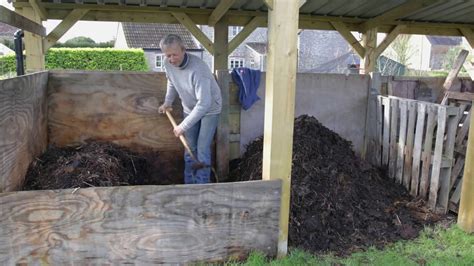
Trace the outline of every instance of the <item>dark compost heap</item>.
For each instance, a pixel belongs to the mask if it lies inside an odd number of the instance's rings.
[[[58,148],[53,146],[48,148],[48,150],[30,164],[25,180],[23,190],[34,190],[57,189],[95,187],[130,185],[163,184],[168,181],[163,175],[158,165],[151,163],[150,158],[159,158],[159,153],[151,153],[138,154],[127,149],[111,143],[99,142],[89,142],[80,146]]]
[[[323,252],[330,251],[340,254],[345,254],[371,246],[380,247],[387,243],[402,239],[408,239],[416,237],[425,224],[430,224],[442,218],[426,209],[422,200],[412,200],[404,188],[356,156],[352,149],[352,144],[322,125],[313,117],[304,115],[295,119],[293,151],[289,245],[313,252]],[[240,176],[239,180],[252,180],[261,179],[263,139],[259,138],[250,144],[232,176]]]

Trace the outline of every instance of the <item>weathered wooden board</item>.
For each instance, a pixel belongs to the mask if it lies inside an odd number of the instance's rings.
[[[404,167],[404,171],[402,183],[408,191],[410,189],[412,168],[413,153],[416,123],[417,117],[417,103],[414,101],[408,101],[408,125],[406,141],[405,158]]]
[[[138,73],[116,72],[50,72],[48,91],[50,144],[66,145],[74,143],[80,143],[90,138],[109,141],[126,146],[141,146],[148,147],[162,151],[170,151],[182,150],[179,141],[172,133],[172,127],[166,116],[158,114],[157,110],[159,105],[163,102],[166,91],[166,77],[164,73]],[[182,114],[179,99],[176,99],[174,106],[174,115],[177,121],[181,120]]]
[[[396,181],[400,184],[401,184],[403,179],[404,161],[405,149],[407,129],[408,117],[408,105],[407,101],[400,101],[400,128],[398,144],[397,166],[396,167]]]
[[[393,179],[395,179],[396,168],[397,160],[397,140],[399,113],[400,112],[399,103],[398,99],[392,99],[391,102],[391,108],[390,135],[389,168],[389,177]]]
[[[426,113],[426,109],[427,105],[424,103],[418,103],[418,111],[416,127],[415,132],[414,146],[413,153],[413,161],[412,168],[411,181],[410,194],[416,197],[418,194],[420,179],[421,156],[423,140],[423,136],[425,125]]]
[[[0,191],[15,191],[22,183],[28,167],[31,161],[37,156],[43,152],[47,145],[47,110],[46,91],[48,79],[48,72],[42,72],[4,80],[0,80]]]
[[[61,146],[79,144],[89,139],[112,142],[138,152],[153,151],[159,151],[160,161],[169,176],[175,176],[178,183],[182,179],[183,149],[178,139],[172,134],[172,126],[166,116],[158,114],[157,108],[164,100],[166,92],[166,77],[164,73],[110,72],[97,72],[55,71],[50,73],[48,85],[48,116],[49,144]],[[182,109],[179,99],[175,99],[173,115],[178,122],[182,120]]]
[[[423,161],[422,166],[422,170],[420,182],[419,194],[421,198],[426,198],[428,194],[430,182],[431,167],[433,162],[432,159],[432,154],[433,140],[435,136],[434,131],[437,124],[438,109],[434,106],[429,106],[427,109],[428,116],[427,121],[427,127],[424,139],[425,139],[424,144],[422,155],[422,159]]]
[[[5,265],[25,264],[32,265],[66,265],[179,264],[198,262],[221,262],[233,258],[242,258],[254,249],[271,256],[275,256],[277,251],[281,180],[197,185],[116,187],[106,188],[92,188],[73,190],[14,192],[0,194],[1,215],[0,220],[0,264]]]

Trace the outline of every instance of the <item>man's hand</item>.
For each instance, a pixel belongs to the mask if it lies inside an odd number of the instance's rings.
[[[164,104],[162,105],[158,108],[158,112],[161,114],[163,114],[167,111],[165,110],[171,111],[172,111],[172,110],[171,106],[167,105],[168,104]]]
[[[174,133],[176,137],[178,137],[184,134],[184,130],[183,130],[178,126],[176,127],[174,127],[173,133]]]

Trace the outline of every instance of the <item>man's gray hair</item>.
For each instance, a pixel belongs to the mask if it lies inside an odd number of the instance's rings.
[[[182,49],[186,49],[185,48],[184,44],[180,36],[175,34],[167,34],[160,42],[160,47],[162,50],[164,46],[169,46],[174,44],[178,44]]]

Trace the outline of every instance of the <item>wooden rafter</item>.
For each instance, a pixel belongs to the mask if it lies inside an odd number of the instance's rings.
[[[376,17],[371,19],[364,23],[363,23],[362,27],[363,31],[376,27],[380,24],[384,24],[390,21],[394,21],[398,19],[408,15],[416,11],[427,7],[441,0],[408,0],[402,4]]]
[[[472,29],[464,28],[459,28],[459,29],[462,34],[466,39],[470,45],[473,50],[474,48],[474,33]]]
[[[386,48],[391,44],[400,33],[402,30],[406,28],[406,26],[404,25],[398,25],[394,27],[394,28],[384,39],[377,47],[374,52],[376,58],[381,55]]]
[[[186,27],[201,44],[212,56],[214,54],[214,50],[213,43],[197,26],[193,21],[187,14],[183,13],[177,13],[173,12],[172,14],[182,25]]]
[[[76,9],[72,11],[71,11],[67,17],[51,32],[48,35],[44,40],[43,43],[43,47],[44,53],[59,40],[70,28],[86,14],[89,10],[85,9]]]
[[[49,19],[64,19],[68,13],[67,9],[73,9],[82,8],[91,10],[82,20],[102,21],[138,22],[151,23],[175,23],[175,19],[171,16],[171,12],[180,13],[186,13],[196,24],[203,25],[207,25],[212,11],[211,9],[190,8],[180,8],[161,6],[162,7],[144,6],[126,6],[94,4],[66,4],[48,3],[42,2],[42,4],[48,11]],[[459,28],[463,28],[474,29],[474,24],[450,23],[436,23],[409,21],[391,20],[382,20],[377,27],[379,33],[388,33],[397,25],[408,25],[400,34],[417,34],[436,35],[457,36],[461,35]],[[306,29],[333,30],[333,26],[329,23],[333,21],[345,23],[350,31],[364,32],[362,25],[370,19],[348,17],[313,15],[299,15],[299,28]],[[267,17],[267,13],[258,11],[229,10],[224,16],[228,18],[228,24],[234,26],[243,26],[252,18],[256,16]],[[28,2],[13,2],[14,7],[19,8],[31,6]]]
[[[209,18],[208,25],[210,26],[214,26],[224,15],[235,2],[235,0],[223,0],[219,2],[219,3],[216,7],[211,14]]]
[[[265,22],[265,18],[261,17],[254,17],[248,24],[244,26],[244,27],[230,42],[228,48],[228,54],[230,54],[259,26],[264,26]]]
[[[0,6],[0,22],[22,29],[41,36],[46,36],[46,29],[41,25],[25,17],[20,15],[15,12],[8,9],[2,6]]]
[[[334,29],[338,31],[357,53],[360,57],[364,57],[365,53],[365,49],[364,48],[360,43],[352,34],[345,24],[341,22],[331,22],[331,24],[334,28]]]
[[[39,15],[42,20],[47,20],[48,16],[48,14],[46,10],[42,5],[39,0],[30,0],[27,2],[29,2],[31,6]]]
[[[273,4],[274,0],[263,0],[264,4],[266,5],[269,10],[273,10]]]

